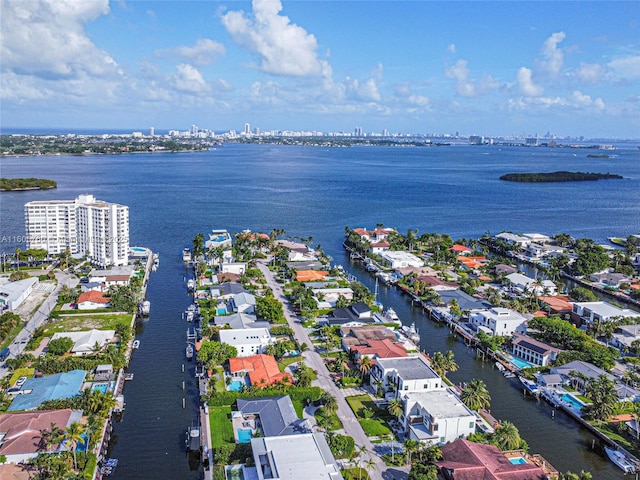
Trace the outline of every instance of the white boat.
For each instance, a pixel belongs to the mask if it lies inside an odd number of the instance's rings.
[[[139,313],[144,316],[148,316],[150,312],[150,303],[148,300],[144,300],[139,306]]]
[[[183,262],[187,262],[185,263],[191,262],[192,258],[191,252],[189,248],[184,248],[183,251],[182,256]]]
[[[500,372],[504,372],[505,371],[505,367],[499,362],[495,362],[495,366]]]
[[[520,376],[519,379],[521,382],[525,387],[528,392],[535,395],[539,393],[539,390],[537,384],[530,380],[529,380],[523,376]]]
[[[389,307],[384,311],[384,315],[388,318],[393,321],[395,321],[399,320],[399,318],[393,308]]]
[[[196,283],[194,279],[189,279],[187,282],[187,287],[189,291],[193,291],[195,289],[196,285]]]
[[[193,346],[190,344],[188,344],[185,351],[186,357],[189,361],[190,360],[193,358],[194,352]]]
[[[125,380],[129,381],[134,379],[134,373],[129,373],[125,374]]]
[[[413,323],[409,326],[402,326],[400,329],[401,333],[408,338],[413,342],[417,344],[418,343],[420,342],[420,336],[415,326],[415,323]]]
[[[138,349],[140,346],[140,342],[139,340],[135,340],[132,345],[132,346],[134,349]]]
[[[627,458],[623,452],[614,449],[609,447],[603,447],[606,453],[610,460],[626,473],[635,473],[635,468],[631,462]]]

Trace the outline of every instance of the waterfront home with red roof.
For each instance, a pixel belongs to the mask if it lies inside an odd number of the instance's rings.
[[[50,430],[52,424],[63,430],[67,428],[72,422],[81,420],[82,414],[81,410],[62,409],[60,410],[24,412],[20,413],[9,413],[0,415],[0,455],[5,456],[7,463],[20,463],[36,457],[38,453],[47,451],[43,441],[41,431]],[[60,443],[52,445],[51,450],[54,454],[67,449],[62,441]]]
[[[328,271],[306,270],[300,270],[296,272],[296,281],[301,282],[320,281],[325,280],[329,273]]]
[[[104,297],[102,292],[94,290],[90,290],[81,294],[78,298],[77,303],[77,308],[80,310],[90,310],[102,308],[108,308],[109,306],[110,298]]]
[[[449,248],[449,252],[450,251],[457,255],[470,255],[473,251],[472,249],[463,245],[457,244],[456,244]]]
[[[390,243],[386,241],[382,241],[378,242],[372,243],[369,252],[376,255],[389,249],[390,247]]]
[[[287,373],[280,372],[278,366],[277,362],[273,356],[263,354],[259,354],[248,357],[239,357],[229,359],[229,370],[232,375],[237,375],[248,376],[251,384],[261,388],[283,381],[288,385],[292,384],[291,376]]]
[[[564,314],[571,313],[572,309],[572,304],[567,296],[539,296],[538,299],[543,305],[548,308],[551,314]]]
[[[374,359],[381,358],[392,358],[407,357],[408,355],[402,344],[393,342],[388,339],[382,340],[368,340],[366,345],[357,345],[352,347],[351,350],[354,354],[356,360],[364,356]]]
[[[543,468],[533,463],[529,463],[523,453],[518,457],[523,459],[526,463],[512,463],[508,457],[494,445],[474,443],[464,439],[457,439],[452,442],[441,447],[442,460],[435,462],[441,476],[447,480],[476,480],[480,479],[495,480],[545,480],[549,477]]]

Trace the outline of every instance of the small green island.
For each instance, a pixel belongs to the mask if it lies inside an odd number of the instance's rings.
[[[49,179],[27,178],[0,178],[0,191],[19,191],[32,190],[51,189],[57,187],[57,182]]]
[[[555,171],[557,172],[539,173],[511,173],[500,176],[500,180],[519,182],[528,182],[532,183],[543,182],[560,182],[583,181],[592,181],[604,179],[622,179],[623,177],[619,175],[606,173],[607,174],[599,173],[576,172],[562,171]]]

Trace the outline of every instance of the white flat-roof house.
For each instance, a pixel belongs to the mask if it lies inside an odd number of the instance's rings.
[[[386,393],[387,397],[398,398],[406,393],[430,391],[443,388],[444,383],[441,379],[430,366],[425,358],[421,355],[413,355],[413,356],[393,358],[378,358],[375,364],[370,371],[370,383],[375,389],[380,388],[376,386],[377,381],[383,382],[381,387]]]
[[[70,338],[74,343],[71,353],[77,356],[81,356],[96,353],[96,349],[100,349],[111,343],[114,343],[116,340],[115,336],[116,334],[115,330],[103,330],[91,329],[91,330],[75,332],[58,332],[53,335],[51,339],[52,341],[62,337]]]
[[[421,267],[424,265],[424,261],[418,257],[408,252],[402,251],[392,251],[388,250],[386,251],[380,252],[379,256],[389,264],[390,268],[395,269],[409,267]]]
[[[32,277],[25,279],[16,281],[0,285],[0,313],[5,309],[12,311],[19,307],[30,294],[38,283],[38,277]]]
[[[525,254],[529,257],[533,259],[542,259],[546,258],[555,257],[561,254],[565,254],[565,248],[555,245],[543,245],[536,243],[532,243],[527,246],[525,250]]]
[[[505,277],[508,289],[512,292],[519,294],[533,292],[536,296],[545,295],[553,296],[557,295],[557,287],[553,281],[547,279],[541,280],[534,279],[520,273],[511,273]]]
[[[572,308],[572,315],[574,319],[579,320],[584,323],[591,324],[594,322],[604,322],[616,319],[629,318],[635,318],[640,320],[640,312],[628,309],[622,309],[607,302],[599,301],[597,302],[574,302]]]
[[[220,267],[220,273],[232,273],[242,275],[246,272],[247,266],[247,262],[223,262]]]
[[[404,427],[410,439],[417,440],[430,445],[449,443],[458,438],[465,438],[476,431],[476,416],[460,399],[452,390],[447,388],[425,392],[416,392],[403,395],[404,411],[400,420],[404,422]]]
[[[232,329],[228,330],[224,329],[219,331],[220,341],[233,346],[237,349],[237,357],[245,357],[265,353],[268,345],[275,343],[275,341],[271,336],[268,328],[250,328],[246,329]]]
[[[526,334],[526,318],[514,311],[506,308],[498,307],[493,307],[490,309],[472,309],[469,314],[469,319],[473,324],[477,325],[479,329],[490,335],[505,336],[510,336],[516,333]]]
[[[518,245],[523,248],[524,248],[534,241],[531,238],[507,232],[503,232],[494,236],[495,238],[503,241],[510,245]]]
[[[305,434],[251,438],[251,447],[258,477],[259,480],[343,480],[339,466],[330,450],[323,433],[306,433]]]

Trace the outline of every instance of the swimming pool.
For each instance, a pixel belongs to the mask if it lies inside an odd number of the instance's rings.
[[[242,382],[238,380],[233,380],[228,386],[228,390],[233,391],[240,392],[244,386],[244,382]]]
[[[147,253],[147,249],[142,247],[130,247],[130,250],[138,254],[143,254]]]
[[[513,356],[511,356],[511,363],[513,363],[517,368],[521,369],[528,368],[536,366],[535,365],[531,363],[517,357]]]
[[[252,436],[252,430],[250,429],[238,429],[237,431],[238,443],[250,443]]]
[[[109,384],[95,384],[92,386],[92,390],[97,390],[103,393],[104,394],[106,394],[107,391],[109,386],[107,385]]]
[[[562,400],[574,409],[579,410],[585,405],[573,396],[567,393],[563,393],[559,395]]]
[[[226,467],[226,480],[244,480],[244,469],[242,465],[234,465]]]
[[[525,458],[521,457],[512,457],[508,459],[512,464],[516,465],[523,464],[527,464]]]

